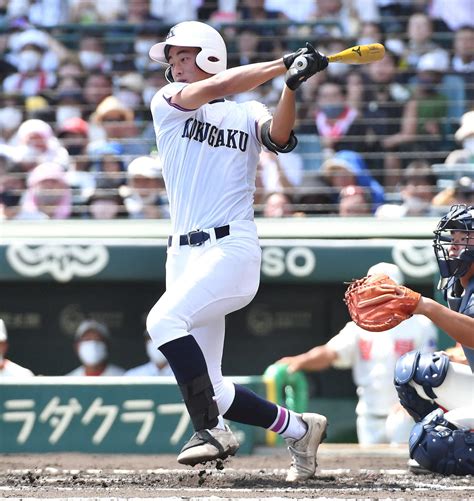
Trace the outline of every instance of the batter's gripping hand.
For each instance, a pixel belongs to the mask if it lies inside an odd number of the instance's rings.
[[[286,66],[293,58],[285,77],[286,84],[291,90],[295,90],[305,81],[316,73],[325,69],[328,65],[328,59],[317,51],[314,48],[308,41],[305,48],[282,58]]]
[[[352,320],[360,327],[369,331],[384,331],[392,328],[413,315],[421,296],[420,294],[404,286],[399,285],[385,274],[374,274],[351,282],[345,294],[344,301],[348,308]]]

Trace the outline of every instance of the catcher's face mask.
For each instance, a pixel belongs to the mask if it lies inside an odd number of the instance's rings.
[[[456,279],[461,277],[466,274],[472,263],[474,263],[474,207],[469,207],[465,205],[453,205],[447,215],[441,219],[435,232],[434,244],[433,245],[440,273],[442,279],[440,288],[446,288],[451,281],[445,279]]]

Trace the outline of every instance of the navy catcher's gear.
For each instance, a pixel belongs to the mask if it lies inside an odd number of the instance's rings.
[[[461,277],[466,273],[470,266],[474,261],[474,246],[468,244],[469,237],[474,238],[474,206],[458,205],[453,205],[450,210],[440,221],[437,228],[434,232],[435,236],[433,245],[440,273],[442,279],[453,279]],[[449,253],[452,242],[451,231],[459,231],[466,232],[466,244],[464,249],[455,256]],[[442,288],[446,288],[451,281],[445,280]]]
[[[401,404],[413,418],[417,422],[421,420],[428,414],[439,407],[431,400],[437,398],[433,388],[439,387],[443,382],[446,376],[449,365],[449,358],[444,354],[439,352],[422,354],[418,351],[412,351],[403,355],[397,362],[395,369],[395,375],[394,382]],[[409,384],[411,380],[422,386],[427,398],[425,399],[419,396],[414,387]]]
[[[474,432],[467,429],[460,429],[455,425],[446,420],[442,409],[436,409],[413,427],[409,441],[409,447],[410,457],[428,470],[446,475],[474,475]]]
[[[280,146],[273,142],[271,138],[269,133],[271,122],[271,120],[269,120],[261,125],[261,137],[263,145],[269,150],[277,154],[280,153],[287,153],[292,151],[297,145],[298,141],[292,130],[288,142],[284,147]]]

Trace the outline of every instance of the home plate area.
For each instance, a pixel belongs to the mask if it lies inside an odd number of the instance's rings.
[[[432,474],[414,474],[407,470],[408,454],[406,448],[381,446],[361,447],[355,444],[324,444],[320,447],[318,474],[312,479],[294,484],[286,483],[285,477],[290,460],[285,448],[262,448],[250,456],[237,456],[222,463],[209,463],[206,467],[182,468],[176,461],[176,457],[168,455],[96,455],[76,453],[29,455],[1,455],[0,460],[0,497],[28,499],[75,499],[80,498],[97,499],[148,499],[153,498],[210,500],[229,499],[333,499],[337,498],[356,499],[472,499],[474,495],[474,483],[472,477],[443,476]]]

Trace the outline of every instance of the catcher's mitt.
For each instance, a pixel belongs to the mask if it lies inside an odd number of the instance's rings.
[[[351,282],[345,294],[344,301],[348,308],[352,320],[363,329],[370,331],[384,331],[394,327],[412,315],[422,295],[406,287],[398,284],[386,275],[382,274],[374,274]]]

